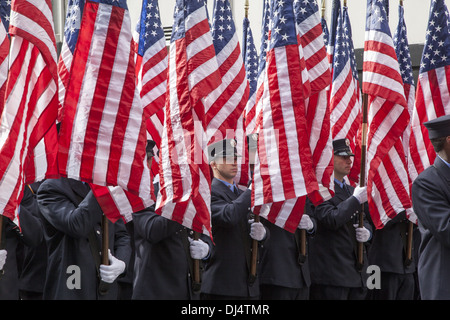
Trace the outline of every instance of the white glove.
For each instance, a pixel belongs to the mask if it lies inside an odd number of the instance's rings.
[[[109,262],[111,263],[108,265],[101,264],[99,270],[100,268],[100,275],[102,280],[107,283],[113,283],[119,275],[123,273],[125,269],[126,266],[124,262],[114,257],[110,252],[110,250],[108,250]]]
[[[255,240],[260,241],[264,239],[266,235],[266,231],[264,225],[260,222],[254,222],[254,220],[252,219],[248,221],[251,224],[250,229],[250,237]]]
[[[190,254],[192,258],[193,259],[200,260],[204,258],[208,255],[209,251],[209,245],[200,239],[198,240],[193,240],[192,238],[188,237],[190,244]]]
[[[369,230],[364,227],[356,227],[355,232],[356,230],[356,238],[358,242],[367,242],[370,238],[371,235]]]
[[[298,229],[304,229],[309,231],[310,230],[314,227],[313,223],[311,219],[307,214],[303,214],[301,220],[299,224]]]
[[[367,188],[366,186],[362,187],[357,186],[354,190],[353,195],[359,202],[360,204],[364,203],[368,201],[367,192]]]
[[[0,270],[2,270],[6,261],[7,255],[7,251],[5,250],[0,250]]]

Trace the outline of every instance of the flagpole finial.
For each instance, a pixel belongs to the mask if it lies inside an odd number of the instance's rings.
[[[248,18],[249,3],[249,0],[246,0],[245,3],[245,8],[244,6],[245,10],[245,17]]]
[[[403,0],[399,0],[400,7],[401,6],[403,6]]]
[[[345,7],[347,7],[347,0],[344,0],[343,5]]]

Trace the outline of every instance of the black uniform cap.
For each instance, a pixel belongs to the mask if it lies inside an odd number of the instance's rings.
[[[333,141],[333,147],[334,155],[345,156],[354,156],[354,155],[350,147],[350,143],[349,139],[337,139]]]
[[[236,146],[237,142],[235,139],[225,139],[220,141],[219,141],[212,144],[208,146],[208,151],[209,161],[212,161],[218,158],[231,157],[239,157]]]
[[[429,136],[429,139],[433,139],[443,137],[450,136],[450,115],[446,115],[442,116],[424,123],[423,123],[426,128],[427,128]]]

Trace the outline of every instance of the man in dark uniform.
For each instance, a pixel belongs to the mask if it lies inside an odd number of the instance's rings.
[[[0,281],[0,300],[18,300],[20,296],[20,271],[23,269],[21,263],[23,254],[21,254],[23,246],[32,247],[39,245],[43,240],[43,233],[39,218],[35,216],[35,205],[31,191],[26,184],[23,197],[19,207],[19,215],[20,227],[16,225],[17,221],[13,222],[8,217],[3,217],[3,221],[2,244],[5,248],[5,253],[7,252],[6,264],[4,266],[4,273]],[[42,275],[38,275],[37,283],[41,279]],[[0,270],[2,269],[0,261]]]
[[[428,130],[429,137],[434,149],[437,154],[434,164],[425,169],[414,181],[412,187],[412,198],[414,211],[418,217],[418,223],[421,239],[419,250],[418,277],[421,296],[422,300],[450,299],[450,260],[450,144],[450,115],[446,115],[424,123],[424,125]]]
[[[241,191],[236,185],[233,180],[237,173],[237,152],[235,139],[227,139],[211,144],[208,148],[208,152],[210,163],[213,173],[213,178],[211,186],[211,195],[212,233],[215,245],[212,250],[211,255],[205,266],[202,285],[202,299],[258,299],[260,294],[258,277],[250,277],[252,239],[259,241],[265,240],[267,235],[266,228],[259,222],[254,222],[251,218],[251,190]]]
[[[364,267],[357,266],[357,242],[367,242],[370,238],[372,229],[369,222],[366,218],[368,211],[365,207],[364,227],[358,228],[358,215],[361,210],[361,204],[367,203],[367,196],[366,187],[358,187],[354,188],[345,183],[344,177],[349,173],[352,166],[352,159],[354,155],[351,150],[347,139],[333,140],[334,161],[335,195],[331,199],[324,202],[316,207],[313,214],[317,222],[317,228],[316,233],[310,244],[310,263],[312,283],[310,293],[311,299],[340,300],[360,300],[365,298],[367,289],[366,284],[367,276],[366,272],[367,266],[367,257],[364,249]]]
[[[193,232],[180,224],[155,213],[153,206],[133,214],[136,253],[135,260],[133,295],[132,299],[137,300],[196,300],[200,298],[198,284],[193,283],[193,259],[202,260],[208,256],[210,249],[207,243],[201,239],[192,241]]]
[[[310,217],[312,211],[309,200],[303,209],[305,209],[298,227],[294,234],[262,218],[260,219],[270,232],[270,240],[261,247],[261,269],[260,273],[261,295],[261,300],[307,300],[309,297],[309,291],[311,283],[310,271],[308,255],[308,242],[307,237],[303,238],[300,232],[305,232],[308,237],[314,235],[314,222]],[[302,254],[302,245],[307,250]],[[303,245],[302,241],[307,241]]]
[[[109,237],[109,265],[100,264],[101,239],[102,235],[101,226],[103,213],[92,191],[87,183],[68,178],[46,180],[40,186],[37,195],[37,201],[41,212],[44,218],[44,232],[48,250],[48,258],[47,275],[43,298],[47,299],[76,300],[117,299],[117,277],[124,274],[130,258],[130,237],[125,228],[124,221],[120,219],[114,224],[108,221]],[[106,294],[99,293],[99,279],[109,284],[109,288]]]
[[[132,299],[137,300],[199,300],[200,287],[201,283],[194,283],[193,275],[194,259],[201,260],[209,255],[209,246],[204,235],[200,236],[206,241],[201,239],[193,240],[193,231],[188,229],[176,222],[161,216],[155,213],[155,204],[150,207],[133,215],[135,258],[134,265],[133,294]],[[154,154],[153,150],[155,143],[151,140],[147,141],[147,161],[150,169]],[[153,181],[156,199],[159,188],[159,182]]]
[[[19,219],[21,226],[24,219],[30,219],[29,214],[31,214],[33,220],[34,228],[30,230],[22,228],[24,241],[22,245],[21,262],[19,277],[20,300],[42,300],[43,290],[46,278],[47,256],[47,249],[45,241],[42,220],[43,218],[37,205],[36,194],[41,181],[30,185],[26,185],[24,191],[24,196],[20,204]]]
[[[378,266],[381,271],[380,289],[375,289],[369,291],[369,298],[375,300],[413,300],[415,291],[415,284],[414,273],[416,269],[415,262],[412,255],[411,260],[407,260],[409,221],[406,217],[406,212],[403,211],[390,221],[381,229],[375,229],[368,252],[368,256],[369,264]]]
[[[130,236],[131,254],[129,265],[127,269],[126,275],[118,279],[119,292],[118,299],[121,300],[128,300],[132,299],[133,293],[134,269],[135,253],[134,230],[134,224],[133,220],[132,220],[125,224],[125,226]],[[146,159],[148,168],[151,168],[154,155],[154,148],[156,144],[153,140],[147,140],[146,149],[146,153],[147,157]],[[153,191],[157,193],[157,189]],[[156,193],[155,198],[156,200]]]

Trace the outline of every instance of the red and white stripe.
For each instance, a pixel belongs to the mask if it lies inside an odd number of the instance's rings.
[[[4,27],[3,23],[1,23],[0,28],[0,115],[3,110],[4,106],[6,86],[8,74],[8,65],[9,59],[8,61],[10,46],[10,41],[7,32]]]
[[[409,183],[404,150],[401,139],[409,121],[409,117],[403,84],[396,55],[393,44],[392,38],[385,33],[374,30],[367,30],[365,37],[365,47],[363,69],[363,92],[368,95],[367,161],[366,167],[367,177],[367,186],[369,210],[376,228],[382,228],[386,222],[401,212],[412,207],[409,195]]]
[[[316,11],[307,18],[297,24],[300,36],[300,42],[303,50],[311,91],[311,96],[305,100],[306,115],[311,152],[313,157],[313,164],[316,176],[319,183],[320,189],[309,195],[312,202],[317,205],[319,203],[332,197],[334,191],[332,138],[331,133],[330,114],[328,100],[328,90],[331,83],[331,77],[330,64],[327,55],[319,11]],[[305,6],[314,6],[310,3],[306,3]]]
[[[237,34],[234,32],[231,39],[228,42],[216,55],[222,80],[221,84],[207,96],[204,100],[206,123],[207,127],[206,136],[208,143],[221,140],[227,138],[233,138],[236,128],[238,120],[245,108],[249,97],[249,85],[243,60],[240,46]]]
[[[299,86],[303,81],[305,67],[301,45],[289,45],[272,49],[267,53],[266,75],[264,85],[262,119],[259,131],[258,152],[254,175],[252,191],[252,205],[255,207],[270,203],[283,201],[304,196],[319,189],[312,163],[312,157],[308,139],[303,139],[308,133],[305,115],[304,86]]]
[[[415,106],[412,117],[411,126],[409,165],[410,174],[412,182],[424,170],[434,162],[436,154],[428,137],[428,130],[421,124],[450,113],[450,96],[449,92],[450,74],[450,66],[443,66],[420,74],[418,78],[418,83],[415,100]]]
[[[102,3],[88,2],[84,7],[83,22],[78,39],[74,57],[78,63],[72,66],[63,112],[63,119],[60,131],[58,162],[61,175],[75,179],[104,186],[119,186],[125,190],[145,198],[150,194],[150,173],[145,161],[146,134],[145,121],[139,93],[136,87],[134,51],[128,11],[119,7]]]
[[[17,0],[12,3],[10,28],[11,42],[9,57],[9,72],[5,96],[5,103],[0,120],[0,213],[14,220],[17,208],[22,197],[25,179],[25,167],[31,160],[29,158],[33,150],[51,126],[55,124],[58,109],[57,58],[51,1],[23,0]]]
[[[177,39],[172,39],[169,52],[168,78],[167,95],[165,110],[164,128],[160,148],[160,191],[156,205],[156,212],[169,219],[177,222],[197,232],[211,235],[210,206],[211,190],[210,183],[210,170],[205,152],[206,148],[206,134],[204,130],[205,118],[205,110],[201,100],[219,86],[221,82],[221,75],[219,71],[208,20],[206,7],[203,5],[191,13],[185,11],[181,21],[175,21],[184,25],[185,35]]]

